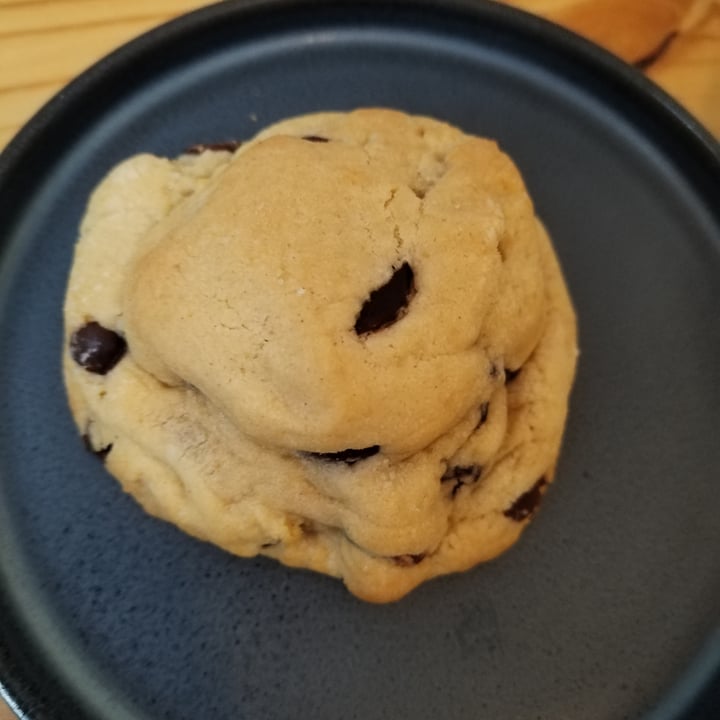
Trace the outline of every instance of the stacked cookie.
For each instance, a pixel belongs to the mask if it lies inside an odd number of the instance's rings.
[[[141,154],[116,167],[95,191],[82,225],[66,299],[65,376],[73,415],[88,444],[147,511],[241,556],[265,554],[284,562],[341,577],[355,595],[377,602],[395,600],[427,578],[467,568],[495,556],[515,542],[554,475],[577,355],[574,314],[555,255],[515,166],[494,144],[434,120],[383,110],[303,116],[275,125],[244,145],[197,146],[173,161]]]

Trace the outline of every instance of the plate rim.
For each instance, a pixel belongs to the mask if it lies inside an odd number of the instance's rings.
[[[568,55],[616,82],[618,95],[638,101],[632,115],[651,115],[658,125],[651,130],[657,135],[667,135],[669,128],[678,134],[677,147],[692,150],[694,159],[699,160],[698,177],[690,181],[696,191],[705,178],[720,178],[720,142],[680,104],[637,69],[588,40],[542,18],[508,5],[480,0],[227,0],[190,11],[143,33],[102,57],[60,90],[27,121],[0,154],[0,189],[6,191],[10,180],[21,178],[10,194],[8,236],[24,214],[22,196],[37,183],[23,175],[22,165],[32,165],[42,150],[46,172],[62,159],[63,149],[42,142],[44,135],[60,132],[68,120],[83,114],[77,106],[90,92],[115,96],[103,87],[109,75],[122,73],[126,66],[176,43],[183,37],[203,34],[226,20],[266,15],[271,12],[305,12],[320,8],[333,8],[340,12],[364,11],[376,13],[380,23],[385,12],[404,11],[451,14],[472,23],[492,20],[549,48],[553,55]],[[58,683],[51,668],[34,656],[38,652],[30,638],[22,632],[23,618],[8,598],[4,581],[0,586],[0,667],[0,695],[22,720],[98,720],[87,715],[75,702],[69,689]],[[643,720],[679,720],[720,675],[720,626],[661,697],[658,706],[645,715]],[[80,136],[94,117],[91,112],[85,123],[72,125],[71,137]],[[8,247],[4,239],[0,243],[0,271],[3,266]],[[16,651],[20,639],[29,658],[19,658]],[[720,203],[712,214],[720,224]],[[127,80],[129,89],[137,88],[136,80]],[[39,670],[42,682],[33,674]]]

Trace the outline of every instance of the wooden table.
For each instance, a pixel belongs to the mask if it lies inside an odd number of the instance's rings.
[[[4,146],[38,108],[83,69],[115,47],[174,16],[207,4],[199,0],[0,0],[0,149]],[[647,60],[659,49],[664,49],[655,61],[647,63],[646,72],[697,116],[716,136],[720,138],[720,0],[506,0],[510,4],[536,12],[586,35],[630,61]]]
[[[0,0],[0,149],[4,146],[37,109],[87,66],[120,44],[179,14],[207,4],[200,0]],[[506,0],[511,4],[544,16],[591,38],[630,62],[636,63],[702,121],[716,136],[720,138],[720,0]],[[12,720],[13,714],[0,701],[0,720]]]

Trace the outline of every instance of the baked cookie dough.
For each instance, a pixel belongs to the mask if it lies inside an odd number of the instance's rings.
[[[442,122],[384,109],[302,116],[272,126],[249,142],[194,146],[174,160],[138,154],[113,169],[94,192],[81,227],[65,303],[64,373],[73,416],[86,443],[148,512],[240,556],[268,555],[282,562],[339,577],[358,597],[378,603],[398,599],[424,580],[490,560],[514,543],[533,515],[554,474],[577,356],[575,317],[556,257],[515,166],[494,142],[470,136]]]

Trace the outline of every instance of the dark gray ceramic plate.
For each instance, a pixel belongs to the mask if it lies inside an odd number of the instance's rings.
[[[0,171],[1,292],[0,311],[0,666],[6,694],[32,720],[173,720],[259,718],[466,718],[557,720],[712,717],[719,697],[706,689],[718,667],[720,403],[720,162],[717,147],[690,119],[633,71],[572,36],[502,7],[482,4],[298,4],[262,2],[216,6],[159,29],[111,56],[76,81],[34,119],[2,156]],[[295,113],[366,105],[390,106],[432,115],[499,140],[521,167],[564,264],[580,318],[582,355],[558,481],[538,518],[519,545],[503,558],[465,574],[429,583],[398,604],[378,608],[354,600],[337,581],[262,561],[238,560],[144,515],[81,445],[70,422],[60,378],[61,305],[75,234],[89,191],[114,163],[139,150],[172,155],[195,142],[247,137],[269,122]]]

